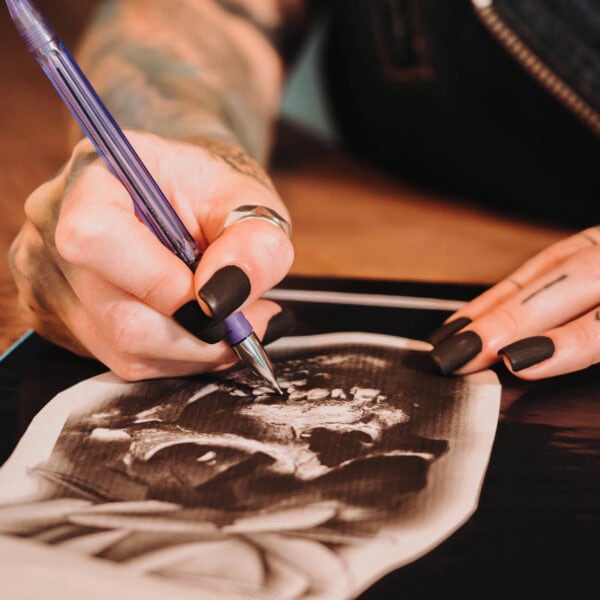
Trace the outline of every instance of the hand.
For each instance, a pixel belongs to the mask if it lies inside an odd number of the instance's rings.
[[[534,380],[574,372],[600,362],[600,225],[585,230],[547,248],[527,262],[511,275],[462,308],[431,336],[429,341],[435,346],[431,355],[443,374],[466,374],[488,367],[502,357],[507,368],[520,378]]]
[[[226,342],[209,343],[224,337],[223,318],[241,307],[260,338],[272,318],[282,310],[277,304],[258,298],[284,277],[293,261],[293,247],[283,230],[265,221],[254,219],[233,224],[222,230],[228,213],[240,205],[264,205],[289,220],[289,215],[263,170],[240,149],[224,142],[205,140],[192,144],[170,141],[150,134],[129,132],[128,137],[204,253],[195,274],[162,245],[135,215],[132,200],[120,182],[111,175],[86,139],[78,144],[63,171],[33,192],[25,204],[26,220],[11,248],[10,263],[19,291],[19,302],[32,328],[51,341],[81,355],[95,357],[125,380],[187,375],[221,368],[237,361]]]

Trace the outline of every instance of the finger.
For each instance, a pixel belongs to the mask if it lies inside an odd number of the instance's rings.
[[[158,378],[186,376],[226,369],[237,363],[238,359],[225,342],[213,345],[208,344],[200,346],[198,340],[191,338],[196,347],[194,352],[188,352],[188,348],[182,343],[176,348],[171,345],[168,352],[165,351],[160,339],[156,338],[155,348],[162,348],[161,354],[146,352],[147,357],[135,353],[141,348],[136,342],[131,341],[123,345],[106,341],[105,332],[98,330],[97,322],[88,321],[85,329],[80,329],[82,339],[92,339],[96,346],[99,359],[121,378],[127,381],[135,381]],[[280,307],[271,301],[261,300],[247,308],[244,313],[259,337],[264,335],[271,321],[278,321],[277,317],[281,312]],[[128,332],[124,339],[133,340],[137,333],[135,324],[123,324],[122,331]],[[276,330],[281,331],[280,323],[277,323]],[[188,332],[182,331],[182,335],[189,336]],[[163,339],[163,343],[171,342]]]
[[[432,357],[443,373],[463,374],[484,368],[496,362],[498,350],[514,341],[561,325],[578,317],[597,305],[600,294],[600,277],[598,271],[600,264],[600,246],[590,246],[567,259],[558,267],[533,282],[518,293],[472,322],[460,332],[449,337],[435,346]]]
[[[94,280],[94,275],[87,273],[88,282],[80,291],[81,305],[71,310],[67,318],[71,327],[85,344],[93,349],[98,359],[126,380],[160,376],[173,376],[206,372],[234,363],[236,359],[231,349],[225,342],[205,343],[180,326],[175,320],[164,315],[102,280]],[[243,311],[258,335],[262,336],[271,318],[281,310],[277,304],[262,299]]]
[[[574,372],[583,369],[600,362],[600,306],[561,327],[552,329],[537,336],[521,339],[501,349],[499,353],[503,358],[507,368],[520,378],[528,380],[533,380],[556,376]]]
[[[196,270],[195,281],[199,301],[204,311],[218,321],[238,309],[256,301],[263,293],[281,281],[288,271],[293,261],[293,248],[290,240],[284,231],[271,223],[256,219],[252,219],[229,226],[209,245]]]
[[[82,283],[77,281],[78,274],[86,270],[91,271],[98,277],[134,296],[163,314],[170,315],[182,305],[194,297],[192,273],[186,265],[166,248],[135,215],[130,197],[118,181],[99,163],[93,163],[71,187],[63,203],[55,234],[57,252],[63,261],[63,268],[72,285],[81,291]]]
[[[569,257],[581,250],[594,246],[600,245],[600,225],[587,229],[565,239],[543,250],[528,261],[506,278],[468,303],[445,320],[442,326],[436,330],[429,336],[428,341],[435,345],[464,328],[471,322],[517,294],[543,275],[556,268]]]
[[[78,284],[75,290],[82,307],[84,314],[78,313],[77,332],[94,347],[94,336],[99,333],[105,347],[104,351],[97,345],[99,357],[110,364],[115,364],[109,357],[136,357],[146,359],[161,359],[173,361],[186,361],[206,363],[210,368],[226,358],[228,351],[226,344],[210,344],[201,340],[184,329],[171,317],[163,314],[130,294],[89,272],[79,272],[76,278]]]
[[[206,371],[233,360],[233,353],[224,345],[219,349],[204,350],[200,355],[199,342],[171,320],[89,272],[85,272],[78,280],[82,285],[76,293],[53,262],[49,260],[42,241],[34,227],[26,224],[15,244],[11,260],[20,291],[20,303],[32,327],[45,338],[80,355],[95,357],[125,379],[185,374]],[[178,338],[187,337],[187,347],[178,339],[177,345],[154,332],[160,331],[161,321],[167,321],[178,332]],[[169,357],[165,349],[175,349],[175,357]],[[23,236],[27,237],[27,243],[20,241]],[[41,278],[46,283],[39,289]]]
[[[128,194],[100,163],[94,163],[72,184],[63,205],[56,235],[59,252],[69,262],[93,271],[114,285],[125,290],[164,314],[172,314],[194,296],[191,276],[186,267],[154,238],[152,234],[135,217]],[[248,198],[266,206],[275,207],[287,217],[287,212],[276,195],[252,179],[244,176],[221,176],[206,186],[207,169],[190,169],[206,160],[205,154],[190,146],[180,145],[166,153],[172,162],[172,153],[181,158],[172,165],[170,176],[165,182],[165,190],[173,196],[174,205],[178,206],[183,220],[192,223],[189,229],[200,240],[216,238],[229,212],[239,205],[239,197]],[[259,273],[250,262],[247,274],[257,292],[249,301],[281,279],[289,266],[273,279],[273,269],[262,283],[254,273]],[[216,267],[207,266],[203,258],[201,273]],[[202,304],[206,313],[211,314],[208,304]],[[287,239],[287,254],[291,254],[291,245]],[[150,151],[141,143],[141,153]],[[195,216],[189,207],[199,208]],[[189,167],[180,173],[182,163]],[[209,168],[208,175],[219,174]],[[199,196],[204,202],[198,202],[194,196]],[[269,248],[268,237],[263,247]],[[165,143],[157,139],[155,144]],[[190,197],[186,203],[185,193]]]
[[[137,308],[132,310],[131,305],[121,302],[107,321],[103,321],[90,315],[81,304],[73,308],[65,318],[69,326],[86,347],[91,348],[96,359],[103,363],[109,369],[126,381],[135,381],[160,377],[174,377],[200,373],[209,371],[224,363],[233,362],[234,358],[225,344],[199,346],[202,342],[194,338],[194,342],[178,341],[176,349],[172,341],[172,333],[165,329],[165,321],[170,320],[156,311],[151,317],[143,309],[153,310],[135,300]],[[147,327],[161,325],[159,330],[148,330]],[[164,345],[161,353],[159,349],[161,341]],[[138,352],[143,347],[144,353]]]

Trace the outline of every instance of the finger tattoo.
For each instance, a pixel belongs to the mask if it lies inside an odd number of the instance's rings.
[[[563,274],[554,280],[548,283],[532,293],[523,300],[521,304],[524,304],[540,293],[546,290],[567,278],[567,274]]]

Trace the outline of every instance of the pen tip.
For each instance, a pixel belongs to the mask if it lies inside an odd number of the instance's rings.
[[[232,346],[233,349],[242,362],[246,363],[261,379],[280,395],[285,395],[276,378],[271,361],[260,343],[253,332],[243,340]]]

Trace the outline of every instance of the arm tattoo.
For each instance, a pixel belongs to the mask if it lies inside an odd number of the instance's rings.
[[[204,138],[241,146],[260,163],[266,163],[270,151],[273,122],[278,109],[283,73],[282,60],[276,52],[274,39],[288,31],[299,31],[301,20],[307,18],[303,0],[155,0],[103,0],[79,51],[82,65],[108,107],[123,127],[148,131],[174,139],[193,141]],[[244,169],[250,174],[255,169]]]

